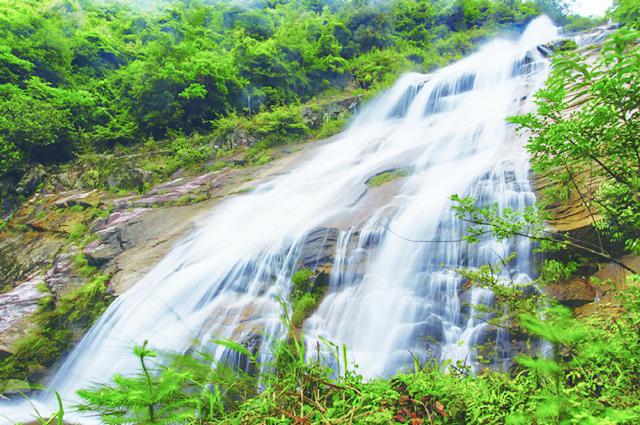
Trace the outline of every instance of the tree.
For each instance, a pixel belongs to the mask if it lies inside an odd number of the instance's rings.
[[[627,26],[636,28],[640,27],[640,8],[635,0],[615,0],[612,14],[615,20]]]
[[[527,148],[532,155],[534,171],[547,174],[555,183],[553,195],[559,196],[567,183],[580,192],[588,209],[601,215],[603,219],[594,219],[596,225],[614,239],[625,241],[626,248],[635,253],[640,253],[640,141],[637,136],[640,132],[640,56],[637,43],[640,32],[624,28],[612,35],[595,62],[574,52],[567,53],[555,60],[555,67],[545,87],[537,95],[538,112],[510,119],[533,133]],[[591,196],[577,177],[582,172],[589,172],[603,180],[596,193]]]

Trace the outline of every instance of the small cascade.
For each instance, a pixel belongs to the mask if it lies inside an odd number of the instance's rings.
[[[476,196],[479,202],[517,209],[534,204],[527,156],[506,117],[531,107],[526,99],[545,81],[549,64],[534,47],[557,38],[557,30],[545,16],[532,22],[519,40],[495,40],[470,57],[430,75],[410,73],[366,106],[347,131],[330,142],[320,144],[304,162],[253,191],[226,200],[147,275],[113,303],[69,355],[46,386],[60,392],[69,406],[77,401],[74,391],[109,379],[114,373],[133,374],[139,366],[131,348],[148,340],[150,348],[187,352],[195,339],[205,344],[211,339],[230,338],[258,351],[264,344],[256,329],[275,337],[283,335],[278,298],[288,300],[293,272],[301,268],[320,269],[328,275],[327,292],[316,312],[305,321],[306,340],[312,353],[322,336],[336,344],[346,344],[351,361],[359,365],[359,372],[368,377],[387,376],[413,364],[412,357],[475,361],[472,345],[492,342],[504,360],[509,357],[503,335],[490,331],[484,321],[472,318],[467,303],[491,303],[491,294],[482,289],[467,289],[455,269],[493,263],[515,251],[520,253],[516,279],[524,281],[531,272],[526,254],[531,251],[527,240],[499,243],[488,238],[471,247],[461,241],[466,226],[453,216],[451,194]],[[402,176],[377,188],[365,185],[376,174],[403,170]],[[29,408],[0,404],[0,410],[14,420],[22,420]],[[34,403],[52,407],[55,402],[44,395]],[[220,348],[215,353],[218,358],[230,355]],[[268,350],[260,349],[260,356],[268,356]]]

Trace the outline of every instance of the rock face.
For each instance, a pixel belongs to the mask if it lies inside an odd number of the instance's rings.
[[[25,174],[18,184],[15,190],[18,194],[23,196],[27,196],[33,193],[39,185],[43,182],[46,172],[43,166],[38,164],[33,167],[27,174]]]
[[[548,176],[536,174],[534,178],[534,186],[537,196],[545,202],[545,209],[552,217],[547,223],[549,231],[567,233],[576,240],[592,244],[597,246],[599,242],[597,233],[593,226],[594,222],[602,218],[597,211],[583,201],[594,196],[602,180],[588,171],[585,171],[574,176],[575,184],[580,188],[580,192],[573,187],[567,188],[566,199],[553,199],[547,193],[554,186]]]
[[[357,96],[339,100],[315,107],[306,107],[302,109],[303,121],[308,128],[313,129],[317,129],[326,121],[334,119],[339,117],[353,114],[357,112],[363,100],[363,95],[359,95]]]
[[[39,274],[20,284],[11,290],[0,295],[0,358],[3,352],[7,354],[12,352],[12,347],[18,340],[26,335],[32,324],[22,319],[31,315],[37,310],[40,299],[49,294],[43,290],[44,284],[44,276]]]
[[[44,191],[38,188],[43,174],[39,170],[23,178],[25,190],[35,187],[38,191],[15,210],[9,221],[0,228],[0,362],[13,354],[17,342],[31,330],[40,304],[55,305],[60,298],[81,288],[98,273],[107,278],[107,295],[119,295],[137,282],[161,260],[181,237],[190,231],[201,216],[208,213],[220,199],[252,186],[279,173],[297,161],[304,152],[305,145],[287,146],[292,152],[281,152],[282,157],[262,166],[237,169],[229,169],[192,176],[182,172],[169,181],[159,184],[143,194],[131,193],[126,195],[98,190],[73,188],[82,182],[82,175],[91,172],[87,169],[48,176]],[[244,315],[248,326],[257,319],[252,316],[249,309]],[[53,191],[56,186],[72,190]],[[74,336],[82,330],[73,328]],[[0,382],[0,389],[5,386],[6,382]],[[13,189],[18,182],[10,182]]]
[[[586,278],[577,276],[572,277],[568,281],[551,284],[544,287],[545,292],[562,304],[574,309],[577,317],[586,317],[594,314],[608,316],[617,314],[621,309],[621,303],[617,296],[618,291],[625,289],[628,285],[628,279],[632,273],[615,263],[599,263],[597,267],[597,271]],[[634,255],[626,255],[619,260],[623,263],[634,270],[640,270],[640,256]]]
[[[50,265],[64,244],[64,242],[58,237],[44,233],[25,230],[20,232],[0,236],[0,293],[9,290],[18,283],[23,281],[30,275]]]

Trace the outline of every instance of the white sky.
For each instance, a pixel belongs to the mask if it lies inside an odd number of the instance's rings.
[[[612,4],[612,0],[575,0],[571,9],[576,13],[583,16],[591,16],[589,15],[603,16],[605,12]]]

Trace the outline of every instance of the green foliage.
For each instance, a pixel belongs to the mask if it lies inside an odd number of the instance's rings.
[[[532,336],[546,339],[555,345],[555,354],[545,358],[521,355],[509,372],[486,369],[474,374],[462,363],[415,362],[413,372],[398,374],[394,378],[365,381],[350,368],[346,368],[346,349],[321,338],[322,343],[329,351],[335,370],[325,366],[318,347],[317,360],[304,361],[304,345],[290,336],[271,344],[273,361],[257,366],[257,358],[243,345],[225,340],[213,342],[246,358],[256,366],[257,374],[253,376],[215,361],[200,351],[194,356],[167,356],[163,363],[150,368],[145,359],[155,354],[144,347],[134,350],[140,359],[141,371],[136,377],[115,376],[113,383],[79,391],[85,402],[82,408],[99,412],[106,423],[127,423],[134,419],[139,423],[212,422],[223,424],[251,423],[266,424],[296,424],[302,419],[310,424],[333,423],[376,424],[392,422],[472,425],[477,424],[632,424],[640,420],[640,409],[637,404],[640,385],[636,371],[640,353],[637,331],[640,324],[640,279],[634,275],[632,284],[621,296],[625,309],[618,319],[594,319],[584,322],[576,320],[565,307],[546,307],[543,315],[521,313],[520,323]],[[292,333],[294,328],[285,309],[283,319]],[[345,372],[339,372],[341,363]]]
[[[511,118],[511,120],[532,132],[533,136],[527,147],[533,158],[533,170],[548,175],[554,183],[566,181],[579,192],[586,208],[602,217],[596,220],[599,229],[611,239],[625,239],[627,247],[631,252],[639,252],[640,230],[640,212],[638,199],[640,166],[637,154],[637,135],[640,128],[640,117],[637,113],[637,94],[640,89],[640,58],[636,41],[640,38],[640,32],[624,28],[613,34],[603,48],[600,56],[593,62],[575,52],[565,53],[554,61],[555,67],[545,87],[537,95],[538,113]],[[582,187],[580,174],[585,171],[600,179],[600,189],[593,195]],[[561,197],[560,190],[562,184],[554,184],[548,194],[553,198]],[[577,109],[569,115],[566,111],[577,104]]]
[[[489,289],[493,295],[492,303],[480,303],[469,306],[477,318],[495,326],[509,330],[514,335],[526,333],[519,320],[523,314],[533,315],[540,311],[549,301],[545,294],[539,292],[535,282],[514,283],[510,278],[512,271],[509,264],[514,260],[516,254],[514,253],[506,258],[502,259],[495,264],[482,265],[476,269],[469,269],[457,270],[458,274],[464,278],[468,289],[472,286]]]
[[[612,14],[615,20],[620,23],[625,25],[631,28],[640,28],[640,9],[637,4],[634,0],[614,0],[613,10]]]
[[[216,123],[229,117],[256,117],[246,123],[246,131],[260,141],[268,137],[267,146],[309,136],[296,106],[328,90],[340,90],[352,86],[376,91],[389,85],[398,73],[411,69],[427,71],[459,57],[501,29],[521,28],[541,10],[536,2],[472,0],[439,3],[422,0],[386,0],[378,3],[293,0],[259,3],[242,8],[229,1],[185,2],[158,2],[148,9],[133,8],[122,2],[114,2],[105,7],[98,1],[50,2],[0,0],[0,145],[0,175],[22,173],[30,162],[63,162],[79,154],[98,153],[179,132],[186,134],[225,127]],[[169,149],[176,154],[176,161],[164,160],[148,164],[149,169],[167,171],[205,161],[212,154],[205,145],[197,147],[185,139],[177,139]],[[86,174],[85,181],[92,187],[103,187],[105,175]],[[323,129],[320,138],[333,133],[339,124]],[[255,159],[262,162],[268,160],[261,155]]]
[[[345,118],[337,118],[335,119],[327,120],[323,122],[319,130],[316,132],[315,137],[317,139],[322,139],[327,138],[336,134],[342,131],[346,127],[347,121]]]
[[[324,289],[317,285],[314,274],[311,270],[305,269],[300,269],[293,274],[291,279],[293,284],[293,289],[291,295],[292,304],[291,321],[294,326],[300,326],[306,317],[310,315],[317,307],[325,293]]]
[[[306,287],[309,278],[313,276],[313,272],[308,269],[300,269],[293,274],[291,279],[294,286],[294,291],[299,292],[303,292]]]
[[[68,239],[71,241],[77,241],[82,239],[88,232],[88,227],[82,223],[76,223],[73,228],[71,232],[69,234]]]
[[[106,423],[115,424],[135,423],[144,424],[169,423],[182,422],[193,416],[198,406],[197,397],[189,397],[187,393],[189,389],[198,389],[193,381],[195,377],[192,371],[179,371],[173,368],[164,368],[159,375],[153,374],[145,362],[148,357],[157,357],[156,352],[146,349],[147,341],[140,347],[134,347],[134,353],[139,359],[142,371],[137,377],[127,378],[117,374],[113,379],[115,385],[111,386],[105,385],[78,391],[79,395],[85,400],[85,404],[78,406],[80,411],[87,410],[97,411]]]

